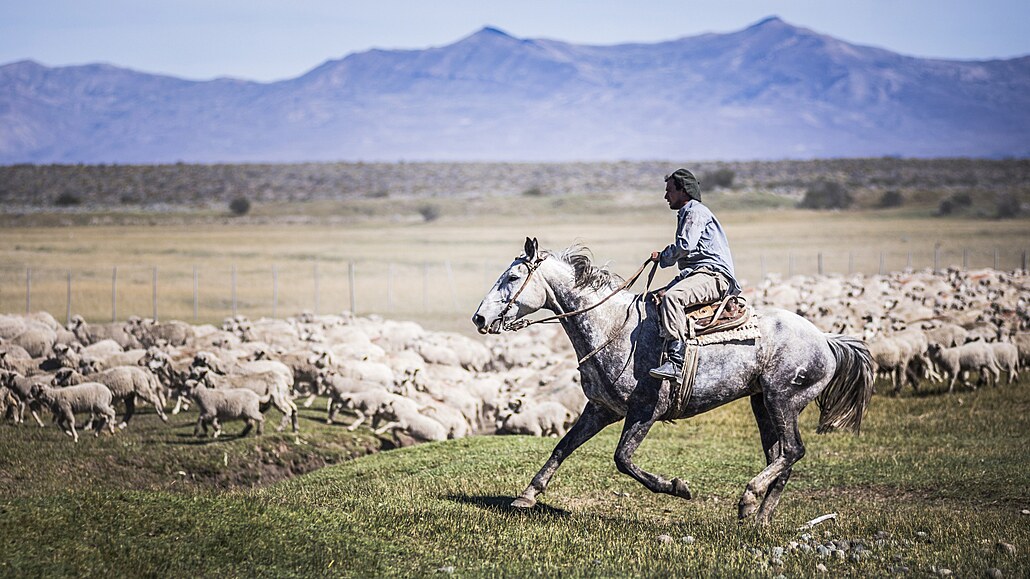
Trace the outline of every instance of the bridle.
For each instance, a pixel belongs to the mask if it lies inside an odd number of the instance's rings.
[[[521,262],[527,267],[528,272],[523,284],[519,289],[507,302],[499,315],[502,322],[502,329],[509,331],[518,331],[535,324],[544,323],[551,323],[585,313],[599,306],[623,290],[631,287],[638,280],[648,263],[653,263],[650,258],[644,261],[637,271],[610,294],[592,305],[576,310],[550,316],[542,319],[529,321],[525,320],[515,320],[510,323],[504,323],[503,320],[522,292],[529,284],[531,278],[542,262],[548,258],[551,254],[544,254],[541,258],[534,260],[526,258],[520,258]],[[579,360],[580,365],[613,342],[628,322],[628,314],[618,331],[612,333],[609,339]],[[659,263],[655,260],[648,277],[644,296],[648,293]]]

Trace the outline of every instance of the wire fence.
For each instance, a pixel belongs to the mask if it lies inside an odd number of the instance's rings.
[[[250,318],[291,316],[301,312],[373,314],[412,320],[470,315],[507,263],[485,260],[474,262],[429,262],[415,263],[359,261],[325,263],[309,261],[258,266],[209,267],[202,264],[173,267],[130,265],[101,268],[79,265],[64,268],[0,265],[0,313],[45,311],[66,322],[75,313],[92,322],[124,320],[131,316],[189,321],[195,323],[217,323],[228,316],[243,315]],[[736,273],[746,288],[774,273],[783,276],[826,274],[884,274],[908,269],[989,268],[1004,270],[1027,269],[1028,250],[998,248],[991,251],[935,248],[928,251],[830,254],[812,250],[749,253],[735,256]],[[640,264],[610,263],[611,270],[626,275]],[[670,268],[656,278],[656,284],[664,284],[676,273]]]

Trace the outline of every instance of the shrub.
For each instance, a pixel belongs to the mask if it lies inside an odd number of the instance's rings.
[[[944,198],[940,203],[938,207],[938,215],[950,215],[954,211],[955,207],[954,201],[950,198]]]
[[[702,176],[702,184],[712,186],[710,187],[731,188],[735,177],[735,173],[733,170],[726,168],[721,168],[711,173],[707,173]]]
[[[237,197],[230,202],[229,207],[232,213],[238,216],[244,215],[248,213],[251,207],[250,201],[244,197]]]
[[[1010,193],[1002,193],[998,195],[996,203],[996,217],[1000,219],[1014,218],[1018,216],[1020,212],[1020,204],[1017,198]]]
[[[73,193],[65,192],[58,195],[54,202],[57,207],[67,207],[80,205],[81,201],[80,197]]]
[[[967,207],[972,205],[972,199],[969,193],[956,193],[952,195],[952,200],[956,207]]]
[[[878,203],[878,208],[889,208],[898,207],[902,205],[904,201],[902,194],[895,190],[887,190],[881,197]]]
[[[530,197],[542,197],[544,194],[540,187],[535,186],[530,188],[523,191],[522,195]]]
[[[799,204],[799,207],[813,209],[841,209],[849,207],[853,201],[852,195],[839,183],[831,181],[819,181],[809,186],[802,200]]]
[[[441,214],[440,210],[437,206],[429,204],[421,206],[418,210],[419,214],[421,215],[425,222],[430,222],[439,218]]]

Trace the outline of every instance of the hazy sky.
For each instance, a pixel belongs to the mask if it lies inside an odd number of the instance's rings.
[[[774,14],[789,22],[857,44],[877,46],[907,55],[959,59],[1011,58],[1030,54],[1030,0],[631,0],[517,0],[506,2],[486,0],[163,0],[0,0],[0,64],[30,58],[49,66],[103,62],[147,72],[201,80],[224,76],[265,81],[296,77],[325,61],[372,48],[422,48],[450,44],[488,24],[521,38],[547,38],[583,44],[609,44],[664,41],[707,32],[733,32]]]

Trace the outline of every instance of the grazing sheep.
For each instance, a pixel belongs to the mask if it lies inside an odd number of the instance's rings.
[[[174,360],[166,353],[156,348],[149,348],[137,364],[148,369],[156,375],[162,387],[161,393],[163,398],[167,396],[172,396],[176,398],[176,403],[170,414],[177,415],[183,408],[188,409],[189,405],[188,398],[177,393],[185,383],[190,373],[190,360]]]
[[[1000,370],[1007,372],[1006,380],[1006,384],[1010,384],[1014,382],[1019,382],[1019,373],[1020,365],[1019,354],[1017,346],[1010,342],[994,342],[989,344],[993,351],[995,358]]]
[[[74,442],[78,442],[78,434],[75,428],[75,412],[89,412],[93,422],[93,417],[99,414],[103,418],[95,428],[95,436],[99,436],[100,432],[106,424],[114,435],[115,411],[111,405],[112,393],[106,386],[97,382],[88,382],[64,388],[57,388],[39,384],[33,385],[31,395],[50,408],[59,427],[67,434],[73,438]]]
[[[184,322],[173,320],[166,322],[158,322],[148,319],[144,320],[134,319],[127,329],[140,343],[145,348],[162,345],[173,346],[183,346],[191,343],[195,336],[195,332],[192,326]]]
[[[946,376],[950,377],[948,391],[952,392],[956,380],[962,372],[975,371],[980,374],[980,384],[982,385],[986,382],[996,383],[1000,376],[1000,372],[993,351],[986,342],[977,341],[968,343],[954,348],[944,348],[938,345],[931,345],[929,349],[930,357]]]
[[[124,429],[135,413],[135,406],[137,399],[143,400],[153,405],[162,421],[169,422],[163,408],[164,402],[160,393],[161,386],[156,377],[142,367],[134,366],[123,366],[84,376],[73,369],[63,368],[56,373],[55,382],[60,385],[65,386],[78,384],[89,381],[102,383],[110,389],[114,400],[124,401],[126,412],[121,421],[118,425],[119,429]]]
[[[87,324],[81,315],[76,315],[71,318],[68,328],[83,345],[90,345],[106,339],[111,339],[118,343],[123,350],[136,349],[142,347],[138,339],[128,331],[125,324],[118,323],[102,324]]]
[[[241,419],[247,423],[239,436],[247,436],[256,422],[258,435],[263,434],[264,418],[260,410],[261,404],[268,401],[268,397],[262,398],[252,390],[245,388],[212,389],[205,387],[195,380],[188,380],[179,390],[196,403],[199,410],[199,417],[194,430],[194,436],[200,437],[202,432],[207,435],[207,425],[211,424],[214,429],[213,438],[218,438],[221,433],[221,425],[218,419],[229,420]]]
[[[13,416],[15,424],[24,424],[24,414],[27,407],[30,411],[31,415],[40,427],[44,425],[38,414],[40,406],[38,401],[32,397],[32,387],[39,384],[49,385],[53,377],[45,374],[29,377],[25,377],[16,372],[0,369],[0,387],[6,388],[8,392],[17,402],[17,407],[14,411]]]
[[[57,338],[56,332],[50,328],[37,324],[29,324],[24,331],[11,339],[11,343],[21,347],[33,358],[39,358],[47,356],[51,353]]]
[[[39,361],[34,359],[21,347],[11,344],[4,344],[0,349],[0,369],[3,369],[16,372],[24,376],[39,372]]]

